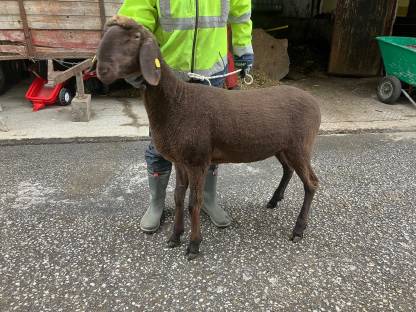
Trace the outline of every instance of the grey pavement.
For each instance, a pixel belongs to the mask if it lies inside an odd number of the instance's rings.
[[[395,105],[389,105],[382,103],[377,99],[376,92],[378,78],[364,78],[360,79],[354,78],[331,77],[318,73],[307,78],[296,81],[290,81],[287,83],[301,88],[310,92],[316,96],[320,105],[322,117],[321,132],[326,134],[343,133],[383,132],[396,131],[414,131],[416,128],[416,106],[412,105],[403,95]]]
[[[319,137],[313,164],[321,183],[312,206],[313,211],[305,237],[300,243],[294,244],[288,238],[302,204],[303,188],[298,178],[294,177],[288,188],[286,196],[277,209],[269,210],[264,207],[283,173],[280,166],[273,158],[259,163],[220,166],[219,188],[219,202],[232,216],[233,224],[223,231],[215,228],[206,216],[202,216],[202,254],[196,261],[188,262],[184,255],[189,232],[188,220],[182,247],[172,250],[165,247],[173,221],[173,178],[168,189],[168,215],[159,232],[153,235],[140,233],[139,221],[148,204],[146,172],[143,156],[146,142],[125,142],[51,145],[4,146],[0,148],[0,311],[335,311],[413,311],[416,304],[416,219],[414,205],[416,198],[416,133],[386,134],[336,135]]]
[[[15,144],[31,142],[41,142],[98,141],[131,140],[148,139],[148,120],[142,100],[138,98],[93,97],[92,104],[93,117],[89,123],[72,123],[71,118],[71,107],[52,106],[35,113],[31,111],[31,103],[25,100],[24,95],[28,87],[26,82],[16,86],[0,98],[0,103],[4,109],[0,114],[0,144]],[[416,131],[416,108],[405,99],[401,99],[397,105],[387,105],[379,102],[376,97],[377,78],[358,79],[350,78],[329,77],[321,74],[316,74],[304,79],[296,81],[285,81],[284,83],[294,85],[309,91],[318,98],[322,113],[321,134],[346,133]]]

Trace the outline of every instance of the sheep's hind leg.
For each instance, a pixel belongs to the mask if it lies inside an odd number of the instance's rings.
[[[193,260],[198,256],[200,244],[202,240],[200,228],[200,213],[203,202],[203,192],[206,173],[206,166],[202,167],[191,167],[187,168],[190,186],[190,205],[189,210],[191,213],[191,232],[190,241],[186,251],[186,253],[188,260]]]
[[[175,165],[176,173],[176,181],[174,197],[175,201],[175,218],[174,223],[173,232],[168,241],[168,247],[172,248],[180,246],[181,242],[180,238],[184,231],[184,201],[186,193],[188,186],[188,179],[187,174],[183,167],[179,166],[180,165]]]
[[[315,174],[311,166],[309,159],[301,159],[303,160],[298,160],[294,166],[296,172],[299,176],[303,183],[305,192],[304,201],[301,210],[294,228],[292,232],[291,240],[294,242],[300,241],[303,237],[304,230],[306,229],[308,223],[308,219],[311,203],[319,183],[318,179]]]
[[[276,155],[277,159],[279,160],[283,167],[283,175],[278,187],[275,191],[272,197],[268,203],[266,207],[269,208],[274,208],[276,207],[278,202],[282,200],[284,198],[284,194],[290,180],[293,174],[294,169],[290,166],[284,154],[280,153]]]

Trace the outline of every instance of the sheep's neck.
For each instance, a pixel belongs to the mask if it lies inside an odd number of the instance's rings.
[[[157,131],[160,129],[167,129],[174,126],[172,122],[178,119],[173,117],[182,111],[181,106],[183,102],[182,99],[184,95],[184,91],[185,83],[177,78],[171,69],[162,61],[161,68],[161,78],[159,84],[156,86],[147,86],[145,93],[145,105],[152,131]]]

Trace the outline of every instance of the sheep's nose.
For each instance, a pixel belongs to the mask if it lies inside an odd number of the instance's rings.
[[[105,64],[98,64],[97,69],[97,75],[100,80],[104,83],[109,84],[113,81],[115,80],[114,73],[112,66]]]
[[[103,76],[107,75],[110,71],[110,66],[106,65],[102,65],[100,64],[97,69],[97,73],[99,76]]]

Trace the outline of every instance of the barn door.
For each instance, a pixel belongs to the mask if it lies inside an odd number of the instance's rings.
[[[329,73],[342,75],[365,76],[373,76],[378,74],[380,69],[380,58],[377,43],[374,39],[377,36],[391,34],[393,24],[396,16],[397,0],[338,0],[334,27],[332,39],[332,45],[329,66]]]

